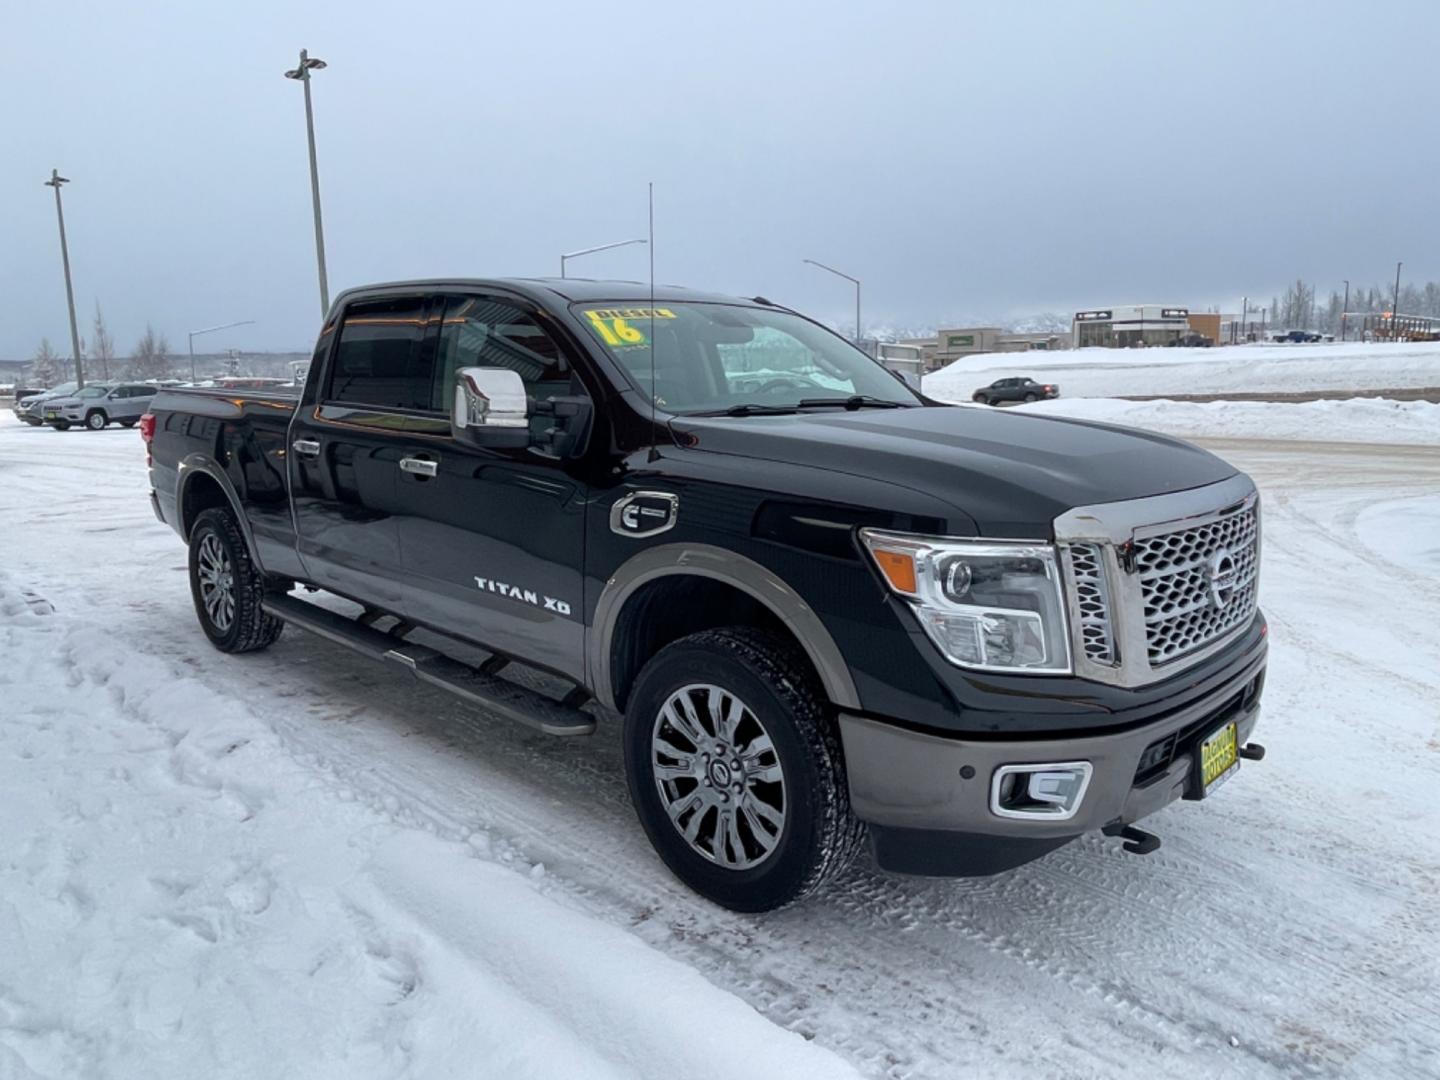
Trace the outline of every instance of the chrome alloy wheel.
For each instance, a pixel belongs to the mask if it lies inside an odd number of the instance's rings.
[[[753,711],[732,693],[716,685],[691,684],[670,695],[655,719],[651,743],[652,768],[661,800],[673,825],[695,852],[726,869],[743,870],[759,865],[775,851],[784,830],[787,806],[784,775],[773,741]]]
[[[209,620],[216,630],[222,634],[227,633],[234,619],[235,606],[233,569],[227,553],[216,534],[208,533],[201,541],[197,559],[197,571],[202,601]]]

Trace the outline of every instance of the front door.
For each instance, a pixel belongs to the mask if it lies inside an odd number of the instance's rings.
[[[463,367],[505,367],[520,373],[532,405],[586,393],[572,362],[544,315],[517,299],[488,296],[454,296],[447,298],[439,335],[431,408],[445,439],[416,434],[405,442],[406,465],[398,474],[398,523],[405,588],[405,615],[579,680],[584,676],[584,632],[582,590],[585,484],[577,478],[571,462],[546,453],[543,444],[514,450],[476,448],[448,438],[448,413],[456,372]],[[553,422],[534,414],[531,429],[538,435]]]
[[[401,465],[409,430],[433,425],[429,413],[433,375],[433,342],[425,340],[430,297],[413,295],[359,301],[348,306],[337,323],[327,324],[316,357],[333,354],[321,380],[309,386],[290,426],[288,454],[298,553],[309,581],[361,602],[397,612],[403,607],[399,537],[395,516]]]

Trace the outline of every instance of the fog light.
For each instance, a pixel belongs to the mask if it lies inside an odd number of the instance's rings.
[[[994,772],[991,789],[991,809],[998,817],[1060,821],[1067,820],[1076,814],[1088,788],[1092,773],[1092,765],[1088,762],[1075,762],[1011,765],[1002,766]]]

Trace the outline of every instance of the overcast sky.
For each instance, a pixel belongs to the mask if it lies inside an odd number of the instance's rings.
[[[5,5],[0,50],[0,357],[28,358],[44,335],[68,356],[69,344],[53,200],[41,183],[54,165],[73,180],[64,193],[82,335],[99,301],[124,354],[150,320],[183,353],[187,329],[252,318],[256,325],[203,338],[201,345],[247,349],[309,348],[318,312],[301,86],[282,77],[303,45],[330,64],[313,82],[331,288],[412,276],[554,275],[560,252],[645,234],[645,182],[656,182],[657,276],[662,281],[774,298],[836,322],[853,317],[850,286],[800,262],[818,258],[864,279],[866,323],[922,327],[988,315],[1148,301],[1202,306],[1270,296],[1299,274],[1318,283],[1322,297],[1344,277],[1386,282],[1404,258],[1407,278],[1438,278],[1440,3],[790,3],[345,3],[102,3]],[[644,247],[577,259],[574,274],[644,279]]]

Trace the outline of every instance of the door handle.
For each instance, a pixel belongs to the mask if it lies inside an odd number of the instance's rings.
[[[437,476],[439,463],[434,460],[410,457],[406,457],[399,460],[399,466],[401,470],[418,476],[433,477]]]
[[[292,444],[293,450],[298,454],[306,456],[318,456],[320,449],[320,444],[317,440],[301,439],[297,439]]]

